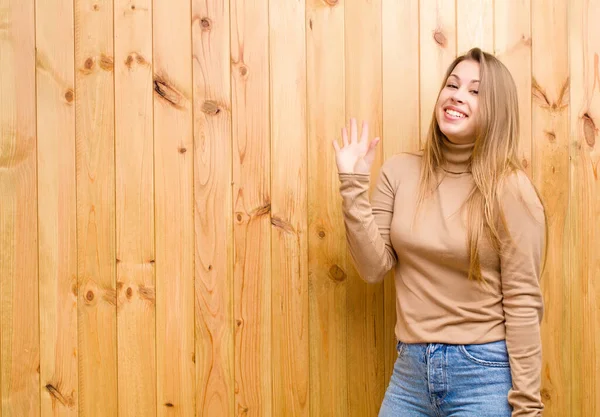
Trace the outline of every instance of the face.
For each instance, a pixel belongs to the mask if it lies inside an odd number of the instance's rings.
[[[478,95],[480,72],[480,67],[478,62],[470,60],[463,60],[454,69],[448,78],[444,87],[440,93],[436,106],[436,118],[441,131],[451,142],[459,144],[471,143],[475,140],[478,111]]]

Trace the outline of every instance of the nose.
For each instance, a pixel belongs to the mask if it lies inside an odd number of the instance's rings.
[[[453,101],[463,104],[464,102],[462,89],[457,89],[451,97]]]

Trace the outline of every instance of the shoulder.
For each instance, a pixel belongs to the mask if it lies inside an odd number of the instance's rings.
[[[512,217],[523,218],[527,216],[532,218],[539,222],[544,222],[544,207],[540,197],[534,185],[526,173],[521,170],[516,170],[506,176],[499,186],[498,195],[500,203],[507,216]]]
[[[526,173],[521,170],[515,170],[504,178],[504,180],[500,182],[499,194],[503,200],[507,199],[508,200],[514,199],[522,201],[525,204],[539,207],[543,209],[541,200],[534,185]]]
[[[388,183],[391,187],[396,188],[403,182],[412,178],[418,178],[420,174],[421,158],[418,154],[414,153],[402,152],[389,157],[383,164],[381,168],[379,179],[380,182]]]
[[[391,177],[404,176],[413,172],[418,174],[420,169],[422,156],[420,152],[401,152],[390,157],[382,164],[382,172]]]

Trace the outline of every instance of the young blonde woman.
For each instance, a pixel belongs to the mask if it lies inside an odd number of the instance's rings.
[[[544,208],[534,187],[524,172],[517,156],[519,133],[517,94],[514,82],[507,68],[493,56],[474,48],[453,62],[447,72],[437,100],[424,149],[416,154],[398,154],[385,162],[369,200],[370,170],[379,138],[369,141],[368,126],[365,122],[359,137],[356,120],[351,120],[350,130],[342,128],[342,145],[334,141],[347,239],[355,265],[362,279],[370,283],[380,282],[389,270],[394,269],[397,319],[395,328],[398,356],[380,411],[379,417],[525,417],[541,416],[543,408],[540,396],[541,362],[540,324],[543,312],[543,302],[539,284],[547,230]]]

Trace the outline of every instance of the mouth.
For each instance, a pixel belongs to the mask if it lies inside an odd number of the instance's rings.
[[[468,117],[469,116],[465,113],[453,107],[447,107],[443,109],[446,116],[452,119],[463,119]]]

